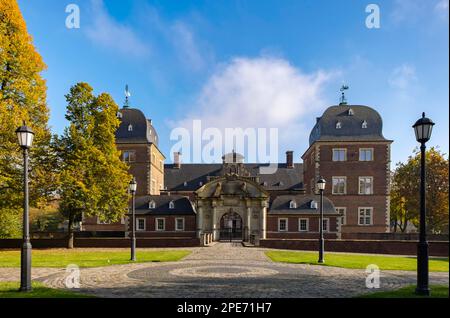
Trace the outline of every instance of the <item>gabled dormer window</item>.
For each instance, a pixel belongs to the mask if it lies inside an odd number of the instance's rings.
[[[348,115],[351,116],[355,115],[354,114],[353,108],[352,110],[351,107],[348,111]]]
[[[175,205],[173,201],[170,201],[169,204],[169,209],[174,209],[175,207]]]
[[[340,121],[336,122],[336,129],[341,129],[342,125]]]
[[[199,186],[203,186],[203,182],[200,181],[199,184]]]
[[[296,209],[297,207],[297,203],[293,200],[291,200],[289,204],[289,208],[292,209]]]
[[[129,123],[128,130],[129,132],[133,131],[133,126],[130,124]]]
[[[122,114],[119,110],[116,115],[117,118],[121,119],[122,118]]]
[[[154,201],[153,200],[149,202],[149,209],[155,209],[156,205]]]
[[[317,209],[318,207],[318,205],[316,201],[315,200],[311,200],[310,204],[310,208],[313,209]]]
[[[267,187],[268,185],[267,181],[264,181],[263,184],[264,187]]]
[[[368,125],[367,123],[368,122],[364,120],[362,123],[362,128],[365,129],[366,129]]]
[[[184,181],[183,186],[186,187],[187,187],[187,183],[188,185],[187,181]]]

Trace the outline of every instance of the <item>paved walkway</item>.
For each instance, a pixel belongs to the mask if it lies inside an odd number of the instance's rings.
[[[272,297],[276,298],[303,297],[351,297],[373,291],[388,290],[417,282],[414,271],[381,271],[381,289],[367,289],[365,283],[367,275],[364,270],[350,269],[323,266],[296,264],[273,263],[264,254],[265,249],[244,247],[239,243],[218,243],[211,247],[193,248],[191,254],[179,262],[128,264],[96,268],[82,268],[80,275],[80,292],[106,297],[192,297],[257,298]],[[34,268],[32,277],[52,287],[65,288],[67,274],[65,269],[56,269]],[[0,280],[19,280],[19,268],[0,268]],[[430,273],[430,283],[448,284],[449,273]]]

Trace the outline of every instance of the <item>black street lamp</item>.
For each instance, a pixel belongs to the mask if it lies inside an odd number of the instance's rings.
[[[136,247],[136,243],[135,230],[136,226],[135,221],[135,195],[137,188],[137,183],[134,177],[133,178],[129,184],[129,189],[132,195],[132,225],[131,246],[131,261],[136,261],[136,257],[135,253]]]
[[[21,280],[20,291],[26,292],[32,290],[31,281],[31,255],[32,249],[29,232],[29,200],[28,177],[28,150],[32,145],[34,133],[30,127],[26,126],[24,121],[23,125],[16,130],[19,144],[23,151],[24,171],[24,199],[23,206],[24,210],[23,219],[23,242],[21,252]]]
[[[423,111],[422,116],[413,126],[417,141],[421,144],[420,148],[421,154],[420,188],[420,226],[419,241],[417,251],[417,281],[416,294],[423,295],[430,295],[429,283],[428,254],[428,243],[426,237],[426,206],[425,181],[426,177],[425,162],[426,155],[425,152],[426,148],[425,143],[430,139],[434,123],[430,119],[425,117],[425,113]]]
[[[317,181],[317,186],[319,190],[320,194],[320,210],[319,231],[319,256],[318,263],[324,263],[324,248],[323,227],[323,194],[325,187],[326,183],[325,179],[322,178]]]

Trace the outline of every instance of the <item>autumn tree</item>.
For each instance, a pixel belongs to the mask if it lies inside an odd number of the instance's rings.
[[[73,247],[73,229],[74,223],[81,220],[82,216],[96,216],[105,221],[116,221],[124,215],[128,203],[127,187],[131,177],[127,172],[128,168],[126,164],[120,160],[120,154],[115,145],[115,132],[120,123],[116,115],[119,109],[111,97],[105,93],[95,96],[92,87],[85,83],[78,83],[72,87],[66,97],[68,103],[66,117],[70,124],[65,130],[64,134],[59,140],[57,146],[61,166],[60,191],[61,196],[60,211],[68,220],[69,248]]]
[[[411,222],[416,226],[418,226],[420,208],[420,153],[417,149],[413,156],[409,157],[406,163],[398,163],[392,179],[391,196],[391,219],[398,227],[401,231],[405,231],[407,222]],[[448,199],[449,193],[449,162],[445,155],[435,148],[431,148],[426,153],[426,198],[427,220],[427,230],[432,233],[448,233],[449,203]]]
[[[41,57],[35,49],[16,1],[12,0],[0,0],[0,237],[20,237],[21,227],[22,199],[22,176],[23,172],[22,163],[22,155],[18,145],[15,133],[16,128],[22,125],[23,121],[35,131],[34,145],[30,152],[30,204],[35,206],[44,205],[51,196],[56,184],[52,168],[53,164],[50,154],[50,143],[51,135],[47,125],[49,112],[46,103],[46,84],[40,73],[47,67]]]

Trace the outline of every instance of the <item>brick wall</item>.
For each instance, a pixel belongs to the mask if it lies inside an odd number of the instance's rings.
[[[300,215],[271,215],[269,214],[267,218],[267,238],[301,239],[316,238],[319,234],[319,217],[315,215],[316,216]],[[334,216],[325,216],[325,218],[329,219],[329,231],[324,233],[325,238],[333,239],[337,238],[337,218]],[[285,232],[278,232],[278,220],[281,218],[288,218],[288,230]],[[304,218],[308,219],[309,227],[308,232],[300,232],[298,226],[300,218],[304,219]]]
[[[150,172],[150,147],[145,144],[117,144],[117,147],[121,152],[126,151],[135,151],[136,159],[134,162],[129,163],[130,167],[129,172],[136,178],[137,186],[137,190],[136,195],[143,195],[150,194],[149,174]]]
[[[145,231],[136,231],[136,235],[142,237],[146,236],[149,237],[167,237],[174,236],[195,237],[196,233],[196,216],[194,215],[166,216],[168,215],[157,216],[141,215],[137,215],[136,220],[140,218],[145,218]],[[161,218],[165,219],[165,231],[156,231],[156,225],[155,223],[157,218]],[[184,218],[184,231],[175,231],[175,220],[178,218]]]

